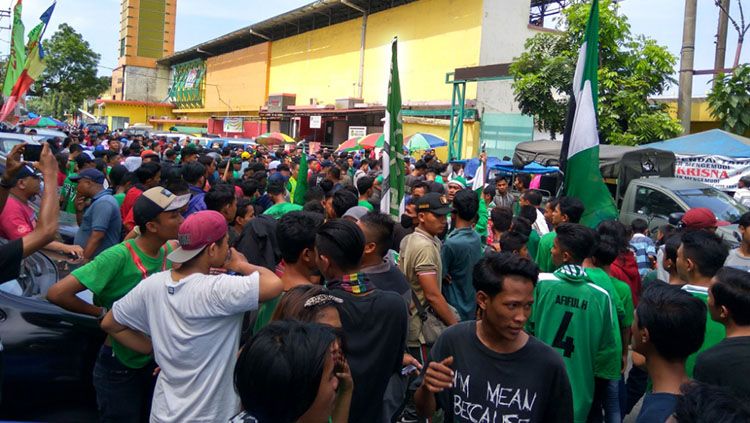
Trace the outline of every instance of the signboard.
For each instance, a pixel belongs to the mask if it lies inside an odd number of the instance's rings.
[[[350,126],[348,130],[348,138],[346,139],[350,139],[356,137],[363,137],[367,135],[367,127],[365,126]]]
[[[243,133],[243,119],[240,117],[228,117],[224,119],[223,126],[223,132],[228,133]]]
[[[319,129],[321,128],[322,118],[321,116],[310,116],[310,122],[309,127],[312,129]]]
[[[683,155],[676,155],[676,164],[675,177],[703,182],[720,190],[729,191],[737,189],[737,185],[740,177],[750,175],[750,158],[732,158],[724,156],[706,155],[689,156]]]

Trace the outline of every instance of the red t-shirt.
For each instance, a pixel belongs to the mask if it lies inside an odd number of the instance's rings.
[[[58,187],[62,187],[62,186],[64,182],[67,177],[65,173],[58,171],[57,177]]]
[[[142,193],[143,191],[136,187],[131,187],[127,192],[120,209],[121,215],[124,219],[132,209],[137,199]]]
[[[9,196],[7,200],[4,208],[0,216],[0,237],[10,240],[19,239],[33,231],[36,224],[36,218],[34,210],[27,204],[25,204],[13,196]]]

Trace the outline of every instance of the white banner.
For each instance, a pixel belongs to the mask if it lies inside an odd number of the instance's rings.
[[[225,117],[223,124],[223,132],[228,133],[243,133],[243,118],[239,117]]]
[[[676,155],[676,177],[686,179],[702,182],[721,190],[728,191],[736,190],[739,179],[743,176],[750,175],[750,158],[732,158],[724,156],[706,155],[689,156],[683,155]]]
[[[367,135],[367,127],[365,126],[350,126],[348,129],[348,138],[346,139],[350,139],[356,137],[363,137]]]
[[[310,120],[309,127],[312,129],[320,129],[321,127],[322,121],[322,117],[320,116],[310,116]]]

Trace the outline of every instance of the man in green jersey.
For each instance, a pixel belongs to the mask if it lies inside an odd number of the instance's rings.
[[[552,225],[555,227],[563,223],[578,223],[584,211],[584,206],[582,202],[576,198],[572,197],[561,197],[552,213]],[[542,236],[538,245],[535,261],[539,267],[541,272],[552,272],[559,266],[552,261],[551,252],[556,234],[554,230]]]
[[[78,174],[74,172],[70,172],[64,181],[60,193],[60,203],[61,211],[73,214],[76,214],[75,199],[77,192],[77,182],[75,182],[70,178],[75,178]],[[96,169],[96,165],[93,159],[85,152],[78,155],[74,161],[75,165],[74,169],[79,172],[89,168]]]
[[[595,233],[590,229],[578,224],[562,223],[556,229],[557,235],[553,242],[552,255],[555,265],[561,267],[553,274],[542,274],[534,292],[534,306],[528,322],[529,332],[552,347],[562,355],[573,391],[574,416],[575,422],[586,422],[593,398],[597,356],[615,343],[616,317],[612,313],[611,299],[606,290],[594,284],[586,274],[581,264],[589,256],[595,241]]]
[[[268,185],[267,192],[274,204],[262,213],[278,219],[287,213],[293,211],[300,211],[304,208],[299,205],[288,202],[285,197],[286,192],[284,180],[282,179],[270,181]]]
[[[269,323],[274,312],[283,294],[296,286],[312,284],[311,278],[317,270],[314,252],[315,239],[317,230],[323,223],[323,216],[317,213],[298,211],[294,211],[281,216],[276,227],[276,238],[283,262],[283,274],[281,280],[283,287],[282,294],[273,299],[260,304],[253,328],[253,334],[258,332]]]
[[[583,266],[588,277],[598,286],[606,290],[612,301],[612,312],[617,318],[614,333],[615,342],[607,349],[599,352],[595,365],[596,386],[594,400],[590,414],[590,421],[600,422],[617,420],[621,418],[619,399],[619,382],[627,361],[628,343],[626,333],[632,320],[633,310],[632,299],[628,300],[630,304],[628,311],[631,317],[626,319],[626,300],[615,285],[619,282],[624,285],[628,298],[630,298],[630,290],[627,284],[609,276],[609,267],[618,255],[618,247],[615,239],[608,236],[598,236],[590,257],[584,260]]]
[[[70,311],[102,318],[117,300],[123,297],[141,281],[152,274],[172,267],[166,256],[173,248],[166,242],[177,238],[177,232],[183,219],[179,211],[188,203],[189,195],[177,196],[162,187],[155,187],[146,191],[137,199],[133,208],[135,222],[142,233],[137,239],[125,241],[102,252],[92,261],[77,269],[50,288],[47,297],[49,301]],[[93,379],[101,421],[137,421],[143,416],[147,416],[154,382],[152,358],[133,351],[108,338],[100,350],[95,366]],[[94,304],[90,304],[75,295],[87,289],[94,293]]]
[[[723,265],[728,255],[728,250],[719,237],[713,233],[706,230],[685,232],[682,237],[682,242],[677,252],[677,270],[681,279],[687,282],[682,289],[701,299],[704,303],[708,304],[708,291],[713,283],[712,279]],[[688,376],[692,377],[695,364],[698,354],[714,346],[726,337],[726,331],[724,326],[707,316],[704,341],[699,350],[688,357],[686,364],[686,369]]]

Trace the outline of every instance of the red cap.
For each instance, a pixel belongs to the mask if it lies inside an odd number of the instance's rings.
[[[219,212],[208,210],[203,210],[190,215],[180,226],[178,233],[179,247],[169,254],[168,259],[174,263],[184,263],[196,256],[207,246],[222,239],[227,234],[228,228],[226,220]]]
[[[152,150],[146,150],[142,152],[140,157],[143,158],[147,157],[148,156],[158,156],[158,154]]]
[[[718,220],[713,212],[707,208],[694,208],[687,211],[681,219],[685,227],[692,229],[703,229],[714,228],[718,226],[725,226],[730,224],[729,222]]]

